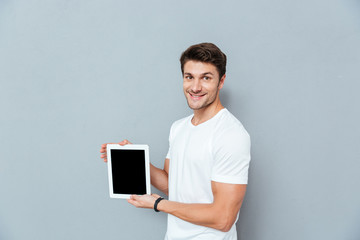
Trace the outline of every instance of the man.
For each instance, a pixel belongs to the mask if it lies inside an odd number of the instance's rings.
[[[151,184],[169,196],[169,200],[164,200],[158,195],[132,195],[128,202],[139,208],[150,208],[168,213],[168,227],[165,239],[212,239],[238,239],[235,226],[245,193],[247,184],[248,169],[250,160],[250,137],[242,125],[220,102],[219,93],[223,86],[226,76],[226,56],[216,45],[209,43],[203,43],[189,47],[182,55],[180,59],[183,78],[183,90],[189,106],[193,111],[192,115],[174,122],[170,130],[169,143],[169,150],[164,163],[164,168],[160,169],[151,165]],[[103,144],[100,152],[105,153],[107,144]],[[118,144],[122,145],[129,144],[129,141],[125,140]],[[106,162],[106,154],[101,156]]]

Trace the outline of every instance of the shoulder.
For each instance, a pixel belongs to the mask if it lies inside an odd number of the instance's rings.
[[[251,158],[250,155],[250,139],[249,135],[239,120],[226,110],[219,116],[212,140],[212,147],[211,145],[213,160],[212,180],[218,182],[237,184],[247,184],[247,175],[249,163]]]
[[[215,127],[214,132],[217,137],[226,138],[230,138],[230,139],[234,138],[238,139],[239,138],[246,139],[250,139],[250,137],[247,131],[241,122],[231,113],[226,109],[224,109],[219,118]]]
[[[239,120],[226,109],[222,113],[217,122],[214,130],[211,142],[213,151],[214,153],[223,152],[241,152],[246,153],[250,151],[251,143],[250,136],[247,131]]]
[[[193,114],[188,116],[175,121],[172,123],[171,128],[176,128],[181,126],[185,124],[189,121],[190,121],[193,116]]]
[[[170,134],[173,133],[173,134],[179,130],[180,129],[187,126],[188,122],[190,121],[193,116],[193,115],[193,114],[186,117],[180,119],[173,122],[170,129]]]

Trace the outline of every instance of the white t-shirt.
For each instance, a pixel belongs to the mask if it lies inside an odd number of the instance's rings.
[[[247,132],[241,123],[226,109],[222,109],[211,119],[199,125],[195,126],[191,123],[192,115],[174,122],[170,130],[169,143],[169,150],[166,158],[170,159],[169,172],[169,200],[185,203],[213,203],[213,195],[211,187],[211,181],[235,184],[247,184],[248,174],[248,170],[250,159],[250,138]],[[220,239],[233,240],[237,239],[235,223],[229,232],[222,232],[215,229],[197,225],[184,221],[170,214],[168,216],[168,227],[165,240],[174,240],[207,239],[215,240]]]

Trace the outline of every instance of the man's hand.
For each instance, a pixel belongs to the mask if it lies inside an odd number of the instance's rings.
[[[128,202],[138,208],[148,208],[153,209],[155,202],[160,196],[156,194],[151,194],[153,195],[131,195],[130,199],[127,200]]]
[[[101,154],[101,158],[102,158],[104,162],[107,162],[107,155],[106,150],[107,144],[118,144],[122,146],[126,145],[127,144],[132,144],[131,142],[126,139],[118,143],[106,143],[101,145],[100,153],[102,153],[104,154]]]

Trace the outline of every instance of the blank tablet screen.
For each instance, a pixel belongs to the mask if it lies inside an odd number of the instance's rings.
[[[113,189],[113,194],[134,194],[141,195],[146,194],[146,180],[145,157],[145,150],[116,149],[111,149],[111,165],[112,169]]]

